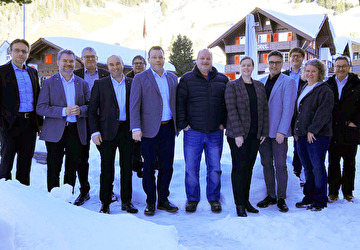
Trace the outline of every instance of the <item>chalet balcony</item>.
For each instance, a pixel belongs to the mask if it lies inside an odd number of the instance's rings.
[[[240,65],[238,64],[227,64],[229,65],[225,65],[225,73],[236,72],[240,72]],[[263,72],[268,68],[268,63],[258,63],[258,71]],[[289,69],[290,67],[290,63],[288,62],[284,62],[283,65],[283,70]]]
[[[289,50],[293,48],[298,46],[298,41],[285,41],[283,42],[278,42],[262,43],[258,43],[258,51],[263,51],[282,50]],[[225,52],[226,54],[231,53],[244,53],[245,51],[245,45],[241,44],[243,45],[229,45],[225,46]]]

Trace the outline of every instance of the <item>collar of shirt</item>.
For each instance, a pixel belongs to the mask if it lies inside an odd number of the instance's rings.
[[[84,68],[84,74],[87,75],[85,74],[90,75],[98,74],[98,68],[97,66],[95,70],[92,74],[87,68]]]
[[[163,72],[162,76],[161,76],[157,73],[151,68],[150,68],[155,78],[157,75],[158,77],[162,77],[167,75],[167,71],[164,69],[163,68]]]
[[[13,67],[14,71],[17,70],[24,71],[22,70],[27,70],[27,68],[25,64],[23,64],[23,69],[17,67],[13,62],[12,60],[11,63]]]
[[[72,74],[72,76],[68,82],[64,77],[63,77],[61,73],[59,73],[60,75],[60,77],[63,83],[69,83],[74,82],[75,78],[74,74]]]
[[[294,74],[300,74],[301,70],[301,68],[299,68],[297,72],[294,72],[291,67],[289,71]]]
[[[346,84],[344,83],[346,83],[348,79],[348,74],[341,82],[336,75],[335,79],[337,83],[337,84],[344,85]]]
[[[113,85],[119,84],[122,85],[120,84],[125,84],[125,76],[126,75],[122,74],[122,78],[121,82],[119,82],[114,78],[113,78],[111,74],[110,76],[111,80]]]

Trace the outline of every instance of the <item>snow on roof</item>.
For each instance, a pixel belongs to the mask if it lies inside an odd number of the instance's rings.
[[[132,60],[136,55],[140,55],[145,57],[145,50],[132,49],[116,45],[100,42],[82,39],[78,38],[66,37],[45,37],[44,39],[64,49],[69,49],[73,51],[78,57],[81,57],[81,53],[82,49],[86,47],[90,47],[94,48],[97,53],[98,58],[98,62],[102,64],[107,64],[107,58],[111,55],[119,55],[123,60],[125,65],[132,66]],[[175,67],[169,62],[165,62],[164,68],[171,71],[175,71]]]
[[[323,23],[325,18],[324,14],[299,15],[289,15],[271,10],[269,9],[263,9],[264,11],[277,18],[291,26],[299,30],[312,37],[312,38],[316,38],[317,35]],[[334,32],[333,28],[331,32]]]
[[[336,37],[334,42],[335,42],[336,49],[336,53],[339,54],[343,54],[344,51],[347,45],[349,44],[350,40],[348,37]]]

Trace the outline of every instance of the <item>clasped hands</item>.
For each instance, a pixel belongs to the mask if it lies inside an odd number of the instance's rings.
[[[65,113],[67,116],[70,115],[80,115],[80,109],[78,105],[76,105],[67,107],[66,106]]]

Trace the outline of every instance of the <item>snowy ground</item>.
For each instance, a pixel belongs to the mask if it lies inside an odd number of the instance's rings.
[[[288,213],[280,213],[275,205],[261,210],[259,214],[250,214],[245,218],[240,218],[236,215],[230,180],[231,164],[230,150],[225,140],[222,161],[222,197],[223,211],[219,214],[212,214],[205,193],[205,163],[201,163],[201,175],[202,199],[195,214],[189,214],[185,212],[184,168],[182,134],[176,139],[176,147],[173,178],[170,189],[170,200],[181,209],[175,214],[157,210],[155,216],[147,217],[142,213],[146,205],[140,178],[133,174],[133,204],[141,211],[133,216],[121,210],[120,202],[113,203],[110,208],[112,213],[108,215],[98,213],[101,205],[99,198],[99,173],[100,159],[96,148],[92,144],[91,148],[89,181],[91,185],[91,199],[80,208],[69,203],[73,202],[79,192],[77,183],[75,194],[71,196],[71,189],[68,185],[60,187],[50,194],[46,190],[46,166],[33,161],[30,187],[23,186],[16,181],[0,181],[0,249],[77,249],[248,249],[359,249],[360,239],[360,201],[356,198],[354,203],[349,203],[340,197],[339,201],[330,205],[320,213],[295,208],[295,203],[301,200],[302,194],[298,179],[292,174],[292,140],[289,141],[288,164],[289,177],[287,202],[290,209]],[[265,197],[265,187],[259,156],[254,168],[250,198],[254,205]],[[117,162],[114,192],[119,196],[119,168]],[[359,174],[357,174],[354,196],[360,198]],[[45,151],[45,144],[39,140],[36,151]],[[359,156],[357,166],[360,162]]]

